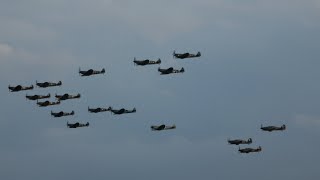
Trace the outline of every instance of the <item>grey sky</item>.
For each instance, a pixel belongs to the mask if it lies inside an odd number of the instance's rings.
[[[183,179],[276,179],[295,180],[320,178],[318,167],[320,146],[318,142],[320,123],[320,86],[318,82],[320,75],[320,33],[320,1],[277,0],[265,1],[203,0],[197,1],[99,0],[14,1],[2,0],[0,7],[0,62],[1,100],[0,153],[0,179],[12,180],[63,179]],[[81,93],[81,99],[67,101],[56,107],[40,108],[33,102],[25,100],[25,94]],[[161,77],[157,71],[158,66],[139,67],[133,66],[133,57],[156,59],[161,58],[163,67],[185,68],[185,73]],[[227,138],[249,138],[253,139],[253,147],[262,145],[262,153],[245,155],[238,154],[236,146],[227,145]],[[8,93],[7,85],[34,85],[36,81],[63,81],[63,86],[26,92]],[[118,108],[137,108],[136,114],[113,116],[109,113],[88,114],[88,107],[111,106]],[[83,69],[106,67],[107,74],[81,78],[77,73],[79,66]],[[199,59],[176,60],[172,58],[173,49],[179,52],[201,52],[203,56]],[[260,125],[280,125],[286,123],[288,130],[284,132],[266,133],[259,130]],[[177,130],[160,132],[150,132],[150,124],[177,124]],[[76,116],[55,119],[49,116],[50,110],[75,110]],[[90,128],[69,129],[65,126],[67,121],[91,122]]]

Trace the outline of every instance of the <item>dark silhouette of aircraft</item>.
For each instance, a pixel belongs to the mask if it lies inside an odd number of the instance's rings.
[[[11,92],[15,92],[25,90],[32,90],[34,88],[33,85],[29,86],[30,87],[18,85],[16,86],[11,86],[9,85],[8,87]]]
[[[161,69],[159,66],[158,71],[162,74],[160,75],[165,75],[173,73],[181,73],[185,72],[184,68],[180,68],[182,69],[180,70],[173,69],[173,67],[171,67],[167,69]]]
[[[240,146],[238,150],[239,152],[240,153],[247,153],[256,152],[260,152],[262,149],[260,145],[258,148],[247,148],[241,149]]]
[[[95,70],[91,69],[90,69],[86,71],[82,71],[79,67],[79,74],[82,76],[89,76],[99,74],[104,74],[105,73],[105,69],[104,68],[100,71]]]
[[[36,80],[36,85],[39,87],[44,88],[56,86],[61,86],[62,84],[62,83],[60,80],[58,83],[48,82],[38,83]]]
[[[38,106],[40,107],[44,107],[49,106],[56,105],[60,104],[60,101],[54,102],[47,101],[41,102],[39,102],[37,101]]]
[[[148,60],[150,59],[142,60],[136,60],[136,58],[134,58],[134,61],[133,61],[135,65],[141,65],[142,66],[147,65],[160,64],[161,62],[160,58],[156,61]]]
[[[89,126],[89,122],[85,123],[87,124],[78,123],[80,122],[73,123],[75,124],[69,123],[67,121],[67,127],[72,128],[84,127],[88,127]]]
[[[286,129],[286,125],[283,124],[281,127],[273,126],[265,126],[264,128],[262,124],[260,129],[264,131],[270,131],[268,132],[275,131],[282,131]]]
[[[66,116],[74,115],[74,111],[70,112],[71,113],[61,111],[59,112],[55,112],[51,111],[51,115],[55,117],[59,117]]]
[[[113,114],[117,115],[129,113],[135,113],[136,112],[136,108],[133,108],[133,110],[127,110],[123,108],[118,110],[112,109],[112,107],[109,107],[107,110],[111,111]]]
[[[108,111],[111,109],[107,108],[109,109],[105,108],[99,108],[101,107],[97,108],[92,108],[88,107],[88,111],[91,113],[95,113]]]
[[[176,126],[175,125],[169,126],[167,126],[163,124],[162,125],[156,126],[155,125],[151,126],[151,130],[154,131],[168,130],[172,129],[176,129]]]
[[[66,93],[66,94],[61,95],[57,95],[56,93],[55,97],[59,100],[63,100],[72,99],[79,98],[82,96],[78,93],[77,95],[70,95]]]
[[[50,93],[46,95],[31,95],[33,96],[26,95],[26,98],[30,100],[36,100],[41,99],[50,98]]]
[[[238,139],[232,140],[228,140],[228,143],[231,144],[239,145],[240,144],[251,144],[252,143],[252,139],[250,137],[247,141],[245,140]]]
[[[173,55],[173,57],[176,58],[183,59],[187,58],[191,58],[200,57],[201,55],[201,54],[199,51],[197,54],[185,53],[179,54],[181,53],[176,53],[174,50]]]

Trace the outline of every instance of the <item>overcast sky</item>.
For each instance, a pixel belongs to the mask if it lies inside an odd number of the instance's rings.
[[[265,1],[245,0],[241,1],[231,0],[170,0],[157,1],[143,0],[54,0],[30,0],[26,1],[0,0],[0,79],[1,83],[0,170],[0,179],[11,180],[22,179],[26,180],[87,179],[101,180],[110,179],[183,179],[187,180],[202,179],[272,179],[295,180],[320,178],[319,166],[320,136],[320,87],[319,83],[320,73],[320,0],[273,0]],[[81,99],[63,101],[60,106],[39,108],[33,101],[25,100],[26,93],[30,95],[37,94],[81,93]],[[161,68],[184,68],[186,73],[162,76],[157,71],[158,65],[140,67],[132,65],[134,56],[138,59],[162,59]],[[262,152],[254,154],[238,154],[238,147],[226,144],[228,138],[252,138],[253,142],[250,147],[262,146]],[[8,92],[7,85],[35,85],[35,80],[56,82],[62,80],[63,86],[12,93]],[[116,116],[106,113],[88,114],[87,106],[93,107],[136,108],[138,113]],[[83,70],[92,68],[98,70],[106,67],[106,74],[89,77],[80,77],[77,72],[80,66]],[[201,58],[178,60],[172,58],[173,49],[177,52],[203,53]],[[288,125],[285,132],[263,132],[259,129],[261,125]],[[177,129],[163,132],[150,131],[150,125],[159,125],[164,123],[168,125],[176,124]],[[67,129],[66,122],[90,122],[90,128]],[[49,116],[51,111],[75,111],[75,116],[56,118]]]

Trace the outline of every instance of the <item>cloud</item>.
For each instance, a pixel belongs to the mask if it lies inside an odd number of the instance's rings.
[[[4,43],[0,43],[0,55],[1,59],[3,57],[5,57],[11,54],[11,52],[12,54],[14,50],[13,47],[12,47],[9,45]]]
[[[298,114],[294,116],[294,121],[297,125],[308,126],[319,126],[320,124],[320,117],[310,116],[302,114]]]

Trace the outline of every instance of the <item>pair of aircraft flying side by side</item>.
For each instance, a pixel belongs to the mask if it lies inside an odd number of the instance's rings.
[[[248,145],[252,143],[252,139],[250,137],[248,140],[236,139],[232,140],[228,139],[228,143],[232,145],[248,144],[246,145]],[[260,145],[258,148],[243,148],[241,149],[239,145],[239,150],[238,148],[239,153],[245,153],[260,152],[262,149]]]
[[[286,130],[286,125],[283,124],[283,125],[279,127],[277,126],[265,126],[261,125],[260,129],[263,131],[269,131],[267,132],[278,131],[282,131]],[[252,143],[252,139],[250,137],[248,140],[236,139],[232,140],[228,139],[228,143],[232,145],[248,144],[246,145],[248,145]],[[245,148],[241,149],[239,145],[239,150],[238,148],[239,153],[245,153],[258,152],[262,151],[262,149],[260,145],[258,148]]]
[[[11,86],[9,84],[8,89],[12,92],[16,92],[26,90],[30,90],[34,89],[34,86],[33,85],[29,86],[21,86],[23,85]],[[40,83],[37,80],[36,82],[36,86],[41,87],[39,88],[44,88],[57,86],[61,86],[62,84],[62,82],[60,81],[56,83],[54,82],[48,82],[48,81]]]
[[[50,94],[49,94],[46,96],[35,95],[33,96],[25,96],[29,99],[33,100],[37,100],[37,105],[40,107],[45,107],[49,106],[56,105],[60,104],[62,100],[63,101],[69,99],[73,99],[80,98],[81,96],[80,94],[74,95],[70,95],[66,93],[67,94],[59,95],[55,95],[56,99],[58,100],[54,102],[48,100],[46,101],[39,102],[38,99],[49,98],[50,96]]]
[[[119,109],[113,109],[112,107],[104,108],[99,108],[101,107],[96,108],[92,108],[88,107],[88,112],[92,113],[96,113],[109,111],[115,115],[126,114],[130,113],[134,113],[136,112],[136,108],[131,109],[133,110],[128,110],[123,108]]]
[[[159,59],[156,61],[152,61],[148,59],[144,60],[136,60],[136,58],[134,58],[134,61],[133,61],[135,65],[146,66],[144,65],[149,65],[160,64],[161,62],[161,60]],[[164,75],[176,73],[182,73],[184,72],[184,68],[179,69],[181,70],[175,69],[172,67],[165,69],[163,69],[159,67],[158,70],[161,74],[162,75]]]

